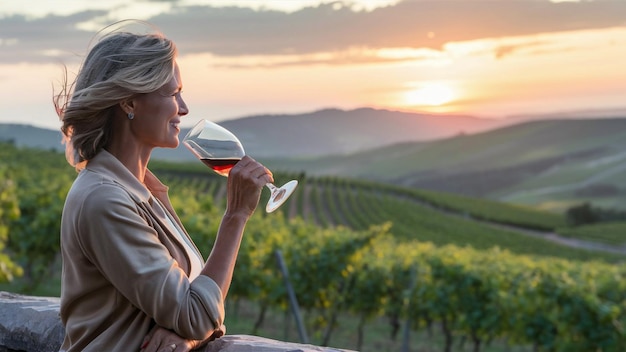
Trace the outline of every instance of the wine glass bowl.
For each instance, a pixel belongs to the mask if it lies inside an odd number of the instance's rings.
[[[228,177],[230,171],[238,161],[246,155],[242,144],[234,134],[225,128],[217,124],[207,120],[201,120],[191,129],[183,139],[183,144],[201,161],[219,175]],[[294,191],[298,183],[295,179],[288,182],[280,188],[271,183],[265,184],[272,192],[265,209],[268,213],[272,212],[282,205]]]
[[[212,122],[205,120],[201,120],[191,129],[183,139],[183,143],[197,158],[214,171],[222,176],[227,176],[232,168],[245,154],[244,148],[239,140],[233,133],[221,126]]]

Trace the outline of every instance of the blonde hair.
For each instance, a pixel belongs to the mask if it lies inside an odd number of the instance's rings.
[[[53,99],[57,114],[62,122],[61,130],[65,138],[66,146],[66,158],[70,164],[80,169],[101,150],[107,146],[113,133],[112,120],[119,103],[136,95],[156,91],[172,79],[174,72],[174,63],[177,52],[175,44],[159,32],[147,34],[137,34],[115,30],[102,36],[89,51],[73,83],[68,84],[67,69],[60,93],[55,95]]]

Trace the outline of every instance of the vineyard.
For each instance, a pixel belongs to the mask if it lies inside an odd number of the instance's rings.
[[[624,325],[626,321],[626,270],[622,263],[624,256],[565,247],[540,238],[528,237],[517,231],[491,226],[490,222],[549,232],[558,231],[590,239],[597,235],[598,228],[569,229],[562,216],[517,206],[358,180],[275,173],[277,185],[294,177],[300,181],[299,189],[277,213],[268,214],[258,211],[248,224],[229,297],[232,302],[253,302],[261,309],[255,324],[261,326],[267,310],[288,310],[287,293],[276,264],[276,251],[282,252],[312,343],[365,351],[384,349],[366,344],[370,325],[384,317],[389,322],[390,340],[398,334],[399,326],[403,324],[414,332],[437,330],[443,340],[441,350],[452,351],[462,341],[473,351],[487,350],[493,341],[504,341],[513,346],[527,346],[534,351],[623,351],[626,347]],[[76,174],[61,154],[51,151],[20,149],[4,143],[0,150],[0,250],[0,280],[26,293],[33,292],[56,274],[49,269],[58,258],[60,214],[64,197]],[[150,167],[170,188],[172,202],[187,229],[205,255],[209,253],[223,209],[226,180],[213,174],[202,165],[155,162]],[[341,328],[355,331],[350,345],[335,346],[333,337]],[[601,235],[620,243],[617,235],[603,235],[611,231],[621,231],[623,226],[606,227]],[[343,325],[342,316],[357,316],[357,324]]]

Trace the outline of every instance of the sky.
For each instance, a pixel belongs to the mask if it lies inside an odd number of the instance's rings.
[[[1,1],[0,9],[0,123],[21,123],[56,129],[60,124],[51,104],[53,92],[59,89],[65,66],[72,79],[97,31],[114,22],[126,19],[142,19],[152,24],[177,43],[183,84],[183,95],[191,111],[182,124],[189,127],[201,118],[217,121],[263,114],[299,114],[327,108],[350,109],[363,107],[442,114],[460,114],[486,118],[503,119],[529,115],[590,111],[598,117],[610,110],[626,113],[626,0],[551,1],[547,0],[367,0],[356,1],[290,0],[150,0],[70,1],[28,0],[28,6],[18,1]]]

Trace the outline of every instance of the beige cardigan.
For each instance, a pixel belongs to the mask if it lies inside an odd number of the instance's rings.
[[[205,340],[215,332],[216,337],[223,334],[224,304],[219,286],[207,276],[201,275],[191,282],[188,278],[190,261],[180,240],[174,233],[164,216],[152,207],[150,194],[159,199],[180,225],[184,229],[173,210],[167,194],[168,189],[148,170],[145,181],[149,191],[110,153],[102,150],[78,175],[66,199],[61,226],[61,250],[63,262],[60,316],[67,332],[60,351],[138,351],[142,340],[154,324],[171,329],[187,339]]]

